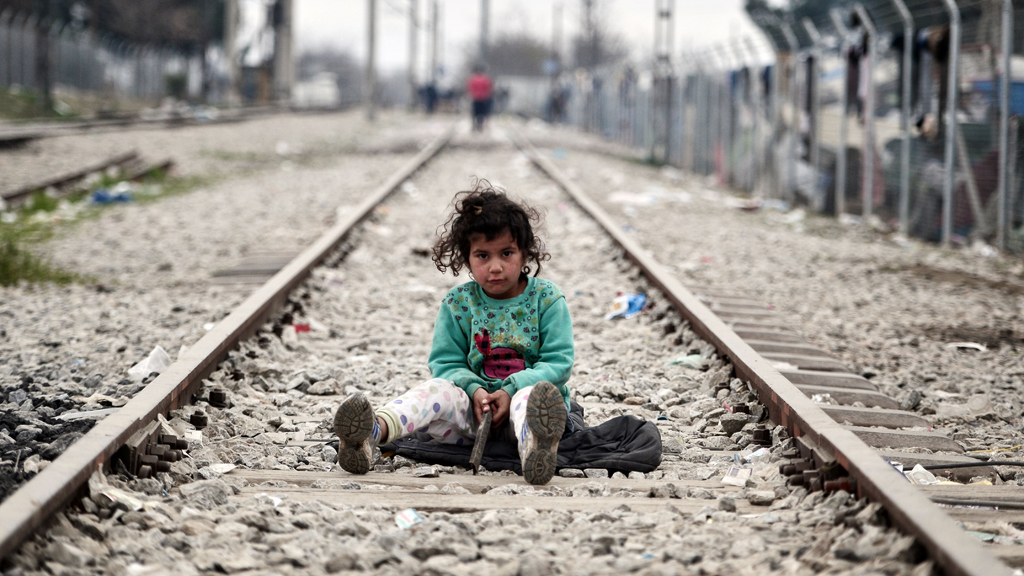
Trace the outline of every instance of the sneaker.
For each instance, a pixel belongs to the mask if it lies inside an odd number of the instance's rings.
[[[523,476],[531,485],[542,485],[550,481],[556,471],[558,443],[565,430],[567,414],[563,397],[556,387],[549,382],[543,381],[536,384],[529,397],[526,409],[526,424],[528,431],[522,459]]]
[[[374,443],[371,438],[375,416],[368,400],[360,393],[355,393],[346,398],[337,409],[334,419],[333,430],[339,438],[338,462],[345,471],[355,474],[365,474],[370,470],[373,460],[373,451]]]

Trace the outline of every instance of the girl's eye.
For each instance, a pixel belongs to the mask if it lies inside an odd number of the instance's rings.
[[[503,256],[507,257],[511,257],[513,254],[514,253],[510,250],[503,252]]]

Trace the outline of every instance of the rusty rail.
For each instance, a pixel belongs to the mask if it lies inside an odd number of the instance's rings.
[[[511,128],[512,139],[530,160],[569,194],[579,206],[598,222],[643,272],[650,282],[662,291],[677,310],[690,323],[693,330],[731,360],[738,377],[747,381],[756,389],[760,400],[768,409],[771,420],[786,427],[793,436],[809,438],[839,463],[857,482],[857,493],[883,505],[896,525],[919,540],[934,561],[945,573],[966,576],[992,576],[1011,573],[1009,569],[960,528],[955,522],[858,437],[831,418],[743,340],[712,311],[678,281],[635,240],[623,232],[616,222],[521,134]]]
[[[34,193],[51,187],[60,188],[71,184],[86,177],[90,174],[102,171],[115,166],[126,166],[139,160],[138,152],[133,150],[125,153],[119,154],[83,168],[28,185],[12,191],[0,194],[4,201],[11,204],[17,204],[22,202]]]
[[[0,504],[0,558],[6,557],[50,517],[71,502],[85,485],[93,472],[102,467],[131,436],[165,413],[189,402],[201,383],[240,341],[253,334],[286,302],[289,293],[307,277],[311,270],[333,251],[355,226],[360,222],[381,202],[444,147],[454,132],[454,126],[449,128],[369,195],[356,207],[258,289],[165,371],[118,411],[100,422],[35,477]]]

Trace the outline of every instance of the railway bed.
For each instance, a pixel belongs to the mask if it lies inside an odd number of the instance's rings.
[[[188,445],[187,456],[147,479],[93,476],[88,488],[93,496],[60,515],[48,535],[31,538],[12,559],[25,569],[155,572],[173,565],[176,572],[311,571],[319,573],[353,569],[473,574],[481,569],[543,574],[558,566],[581,572],[640,571],[651,573],[724,572],[763,573],[765,567],[807,572],[825,570],[928,574],[934,564],[951,573],[1004,569],[960,531],[962,548],[944,555],[937,541],[913,532],[915,517],[911,510],[908,537],[888,525],[889,520],[908,530],[906,511],[885,498],[885,487],[871,484],[879,469],[853,470],[859,491],[882,501],[887,509],[841,491],[828,494],[789,481],[779,471],[796,446],[811,458],[863,465],[862,444],[853,443],[855,455],[829,452],[851,442],[813,412],[819,409],[786,380],[774,395],[763,378],[777,379],[771,367],[703,305],[626,240],[525,143],[527,153],[591,213],[569,202],[548,178],[523,166],[523,157],[508,144],[473,152],[473,139],[459,135],[459,158],[442,154],[379,207],[368,199],[366,222],[350,235],[335,227],[333,240],[317,242],[326,262],[307,250],[240,307],[256,314],[250,322],[227,320],[208,337],[242,336],[237,352],[224,345],[188,371],[162,375],[153,385],[184,376],[171,397],[151,413],[170,413],[152,432],[172,433]],[[642,477],[579,470],[539,488],[498,472],[475,476],[456,468],[417,466],[397,456],[363,477],[335,471],[328,441],[332,413],[342,395],[361,389],[377,404],[428,377],[425,364],[437,299],[460,279],[439,276],[423,255],[454,188],[477,172],[548,211],[546,237],[553,257],[542,273],[563,287],[575,319],[577,361],[571,382],[592,424],[625,412],[657,421],[665,447],[662,467]],[[717,424],[727,406],[747,405],[759,397],[774,420],[800,436],[790,440],[783,428],[765,429],[774,445],[768,454],[754,452],[755,423],[729,435]],[[604,321],[610,294],[622,290],[647,292],[654,306],[636,319]],[[757,473],[745,487],[728,487],[719,482],[731,465],[751,455]],[[948,498],[938,486],[912,492],[931,518],[946,518],[925,497]],[[710,361],[706,372],[665,363],[692,350]],[[410,507],[421,511],[424,522],[408,530],[395,527],[395,513]],[[705,294],[712,308],[731,303],[743,319],[756,302]],[[380,189],[384,197],[406,179],[399,173]],[[1009,502],[1018,495],[1008,487],[990,487]],[[112,558],[102,568],[89,559],[100,551]],[[151,433],[141,421],[131,433]],[[970,509],[972,522],[985,515]],[[963,566],[964,553],[977,564]]]

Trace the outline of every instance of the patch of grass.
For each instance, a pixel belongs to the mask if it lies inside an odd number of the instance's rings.
[[[75,203],[86,201],[95,189],[111,187],[121,181],[121,178],[105,176],[90,190],[84,190],[59,198],[53,198],[40,191],[34,194],[17,212],[18,218],[12,222],[0,223],[0,286],[12,286],[21,281],[66,284],[74,282],[91,282],[95,280],[54,266],[33,252],[30,247],[50,239],[58,230],[65,229],[99,216],[109,205],[89,206],[78,212],[69,220],[56,222],[52,219],[33,217],[40,213],[56,211],[63,200]],[[133,202],[141,204],[153,202],[172,196],[188,193],[216,181],[214,177],[197,177],[169,178],[165,170],[155,170],[144,179],[144,185],[160,187],[158,192],[134,194]]]
[[[28,250],[12,236],[6,235],[0,239],[0,286],[12,286],[23,280],[34,283],[43,282],[53,282],[59,284],[66,284],[83,280],[78,275],[58,269]]]
[[[28,215],[38,212],[44,211],[48,212],[56,210],[59,204],[59,200],[48,195],[43,191],[36,191],[22,207],[23,214]]]
[[[0,118],[11,120],[20,120],[69,119],[69,116],[62,115],[54,110],[45,107],[40,96],[34,91],[22,90],[16,91],[0,90]]]

